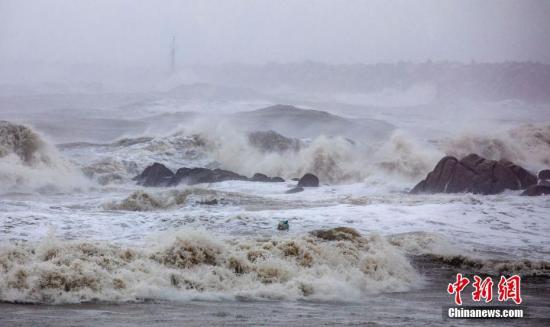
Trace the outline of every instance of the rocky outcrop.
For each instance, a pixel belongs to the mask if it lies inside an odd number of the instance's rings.
[[[147,186],[166,186],[170,184],[172,179],[174,175],[172,171],[162,164],[158,163],[154,163],[146,168],[142,173],[133,179],[137,181],[138,185]]]
[[[230,171],[220,169],[194,168],[179,168],[171,180],[168,185],[173,186],[177,185],[183,182],[188,185],[192,185],[204,183],[214,183],[232,180],[248,180],[248,178],[246,177]]]
[[[526,196],[535,196],[546,195],[550,195],[550,185],[542,184],[538,184],[540,185],[533,185],[527,188],[521,195]]]
[[[306,173],[298,182],[298,187],[318,187],[319,185],[319,181],[318,177],[312,174],[308,173]]]
[[[250,177],[250,181],[261,182],[282,182],[286,181],[282,178],[280,177],[270,177],[264,174],[260,173],[255,173],[251,179]]]
[[[541,170],[538,174],[538,179],[541,180],[550,180],[550,169],[544,169],[546,170]]]
[[[181,183],[192,185],[204,183],[214,183],[233,180],[264,182],[285,182],[281,177],[269,177],[265,174],[257,173],[251,178],[226,170],[221,169],[195,168],[188,168],[184,167],[177,170],[175,174],[163,164],[155,163],[146,168],[142,173],[134,178],[138,185],[147,186],[175,186]]]
[[[304,191],[304,188],[302,187],[295,187],[293,188],[288,190],[284,193],[289,194],[298,193]]]
[[[449,193],[470,192],[478,194],[497,194],[507,189],[514,190],[524,189],[537,183],[536,177],[521,167],[504,160],[498,161],[485,159],[475,154],[471,154],[459,160],[453,156],[448,156],[441,159],[432,172],[427,175],[426,179],[417,184],[411,191],[411,193]]]

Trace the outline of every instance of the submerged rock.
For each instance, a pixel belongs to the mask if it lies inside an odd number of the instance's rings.
[[[318,187],[319,185],[319,181],[318,177],[310,173],[306,173],[298,182],[298,187]]]
[[[300,187],[295,187],[291,189],[290,189],[285,192],[287,194],[298,193],[304,191],[304,188]]]
[[[137,181],[138,185],[147,186],[167,186],[170,182],[174,176],[172,171],[162,164],[158,163],[153,163],[155,164],[149,166],[139,175],[133,179]]]
[[[216,199],[210,199],[212,200],[207,200],[199,201],[198,204],[205,205],[216,205],[218,204],[218,200]]]
[[[415,186],[410,193],[449,193],[470,192],[480,194],[497,194],[507,189],[514,190],[524,189],[537,183],[536,177],[523,168],[508,161],[502,160],[498,161],[485,159],[475,154],[471,154],[459,160],[453,156],[448,156],[441,159],[432,172],[429,173],[426,178]]]
[[[538,185],[533,185],[526,189],[521,195],[526,196],[535,196],[546,195],[550,195],[550,185],[540,184]]]

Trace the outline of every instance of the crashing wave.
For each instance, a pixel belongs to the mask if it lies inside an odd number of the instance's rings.
[[[88,186],[89,182],[77,168],[62,158],[55,148],[43,140],[41,136],[30,128],[25,126],[13,124],[5,121],[0,121],[0,182],[2,191],[7,192],[53,190],[71,190]]]
[[[153,194],[139,190],[134,192],[126,198],[120,201],[115,201],[107,203],[104,207],[110,210],[139,211],[149,211],[161,209],[165,209],[185,204],[190,196],[199,194],[203,196],[207,195],[211,197],[215,196],[217,192],[204,189],[189,189],[187,190],[173,190],[166,192],[161,192],[157,194]]]
[[[495,133],[491,136],[471,134],[439,141],[436,145],[420,142],[401,130],[396,130],[383,142],[373,143],[363,140],[349,140],[341,136],[331,137],[323,135],[307,140],[292,139],[273,131],[257,132],[243,132],[236,130],[230,125],[202,124],[198,123],[169,136],[157,137],[152,139],[142,138],[137,141],[126,141],[112,147],[104,155],[108,157],[87,165],[86,170],[101,170],[110,159],[115,161],[110,172],[101,171],[101,174],[120,174],[127,180],[135,175],[135,165],[140,169],[152,162],[161,162],[170,167],[198,167],[221,168],[249,176],[259,172],[288,179],[301,176],[309,172],[318,176],[323,183],[369,182],[379,184],[396,183],[397,186],[410,185],[426,175],[444,154],[461,157],[472,152],[493,160],[505,159],[536,171],[550,166],[550,125],[526,125],[505,132]],[[135,164],[130,174],[128,162]],[[111,178],[116,181],[116,176],[106,175],[107,179]]]
[[[285,236],[262,239],[246,238],[227,238],[202,232],[188,231],[169,236],[163,235],[161,241],[140,247],[126,247],[110,244],[79,241],[61,241],[49,238],[39,243],[13,243],[0,247],[0,270],[4,276],[0,281],[0,300],[39,303],[73,303],[91,301],[138,301],[146,299],[184,299],[203,298],[298,299],[349,301],[359,299],[373,293],[403,291],[410,289],[420,281],[420,277],[399,250],[377,235],[347,237],[329,240],[310,234],[292,237]]]
[[[166,201],[162,201],[165,199],[160,199],[153,196],[148,193],[141,191],[136,191],[125,199],[119,202],[111,202],[105,205],[106,209],[114,210],[137,211],[148,211],[163,208],[170,206],[170,204]],[[185,201],[184,196],[181,200]]]
[[[546,168],[550,166],[550,124],[530,124],[524,125],[508,130],[491,134],[466,134],[454,139],[448,140],[443,143],[442,147],[446,154],[461,158],[471,153],[475,153],[485,158],[493,160],[508,160],[524,167],[528,167],[535,171]]]
[[[302,142],[298,139],[288,138],[274,131],[270,130],[268,131],[260,131],[250,132],[248,135],[248,139],[250,144],[261,150],[265,152],[276,152],[297,151],[303,146]]]
[[[95,171],[102,169],[109,160],[116,162],[108,173],[101,170],[100,174],[114,173],[130,177],[135,173],[135,164],[139,168],[151,162],[160,162],[172,167],[194,166],[226,169],[247,176],[260,172],[289,179],[311,172],[316,175],[325,183],[339,183],[367,181],[386,183],[392,179],[409,184],[426,175],[439,159],[446,154],[460,157],[473,152],[490,159],[505,159],[536,170],[550,166],[550,125],[527,125],[489,136],[471,134],[441,141],[436,145],[419,142],[403,131],[397,129],[383,142],[373,143],[363,140],[349,140],[340,136],[331,137],[323,135],[307,140],[289,138],[273,131],[240,132],[230,125],[202,124],[198,123],[168,136],[132,139],[114,143],[104,154],[108,157],[87,165],[86,170]],[[134,164],[132,173],[127,162]]]
[[[188,205],[212,205],[216,204],[225,205],[238,205],[243,207],[250,211],[271,209],[298,208],[319,205],[318,201],[312,201],[309,203],[286,201],[279,199],[268,199],[264,197],[251,195],[243,193],[222,191],[196,187],[191,187],[184,189],[172,189],[165,191],[160,191],[154,192],[149,189],[147,192],[140,190],[134,192],[122,200],[106,202],[103,207],[108,210],[135,211],[150,211],[170,209]],[[322,204],[326,204],[325,200]]]
[[[432,167],[434,162],[437,162],[441,156],[440,152],[435,149],[430,148],[428,145],[419,143],[402,131],[398,130],[392,134],[387,142],[383,143],[375,153],[374,157],[377,167],[383,171],[383,173],[406,178],[413,180],[426,174]]]
[[[116,183],[120,183],[129,181],[131,177],[138,174],[138,166],[136,162],[125,160],[116,160],[112,158],[101,158],[88,165],[83,167],[82,170],[87,176],[96,180],[100,185],[106,185]]]
[[[40,150],[44,149],[45,145],[41,138],[33,131],[29,128],[21,125],[16,125],[6,121],[0,121],[0,157],[4,157],[10,154],[15,154],[24,163],[30,165],[36,164],[42,162],[49,162],[50,160],[48,154]]]
[[[194,163],[193,165],[206,165],[210,162],[205,159],[207,150],[203,147],[207,146],[199,135],[184,135],[179,132],[168,136],[160,137],[147,137],[125,138],[108,144],[78,143],[63,144],[59,146],[62,151],[80,165],[86,175],[103,185],[128,182],[149,164],[153,162],[166,162],[175,167],[184,166]],[[90,162],[89,152],[93,150],[95,158]]]
[[[436,145],[419,142],[403,131],[395,130],[385,142],[371,143],[356,140],[351,141],[343,137],[332,137],[321,135],[313,139],[305,140],[291,139],[273,131],[244,133],[225,125],[205,126],[198,124],[168,136],[134,139],[113,143],[100,159],[85,166],[85,170],[103,178],[107,183],[130,179],[145,165],[151,162],[161,162],[170,167],[198,167],[221,168],[249,176],[259,172],[288,179],[301,176],[309,172],[318,176],[323,183],[339,183],[367,181],[373,183],[407,185],[425,176],[444,154],[459,156],[475,153],[494,160],[505,159],[536,170],[550,166],[550,125],[527,125],[491,136],[467,135],[441,141]]]

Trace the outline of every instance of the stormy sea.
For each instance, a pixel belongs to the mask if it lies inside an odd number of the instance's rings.
[[[475,84],[411,83],[405,86],[395,83],[361,92],[335,81],[331,87],[316,84],[277,87],[275,82],[255,82],[256,67],[238,76],[224,69],[193,72],[204,77],[200,82],[159,79],[154,87],[123,90],[115,86],[42,84],[30,89],[15,85],[0,87],[0,325],[84,326],[263,325],[428,325],[447,325],[441,310],[455,302],[446,289],[458,273],[498,277],[519,274],[522,279],[522,295],[529,319],[504,324],[543,325],[550,319],[550,196],[522,196],[528,186],[539,185],[533,192],[543,192],[549,183],[536,175],[550,167],[550,106],[544,88],[539,94],[511,94],[505,85]],[[476,188],[459,188],[469,175],[453,177],[440,187],[429,181],[445,174],[435,167],[445,156],[470,159],[528,174],[511,182],[494,168],[490,181]],[[529,70],[529,65],[507,67],[504,63],[490,71]],[[318,68],[305,66],[285,68],[287,72]],[[459,325],[479,325],[477,320],[464,320]],[[451,65],[437,68],[447,72],[459,69]],[[483,323],[496,326],[504,323],[496,320]],[[471,304],[470,290],[462,295]]]

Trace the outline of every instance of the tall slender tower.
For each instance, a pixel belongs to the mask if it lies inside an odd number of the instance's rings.
[[[171,73],[174,73],[176,68],[176,39],[175,35],[173,35],[171,44],[170,55],[170,65]]]

